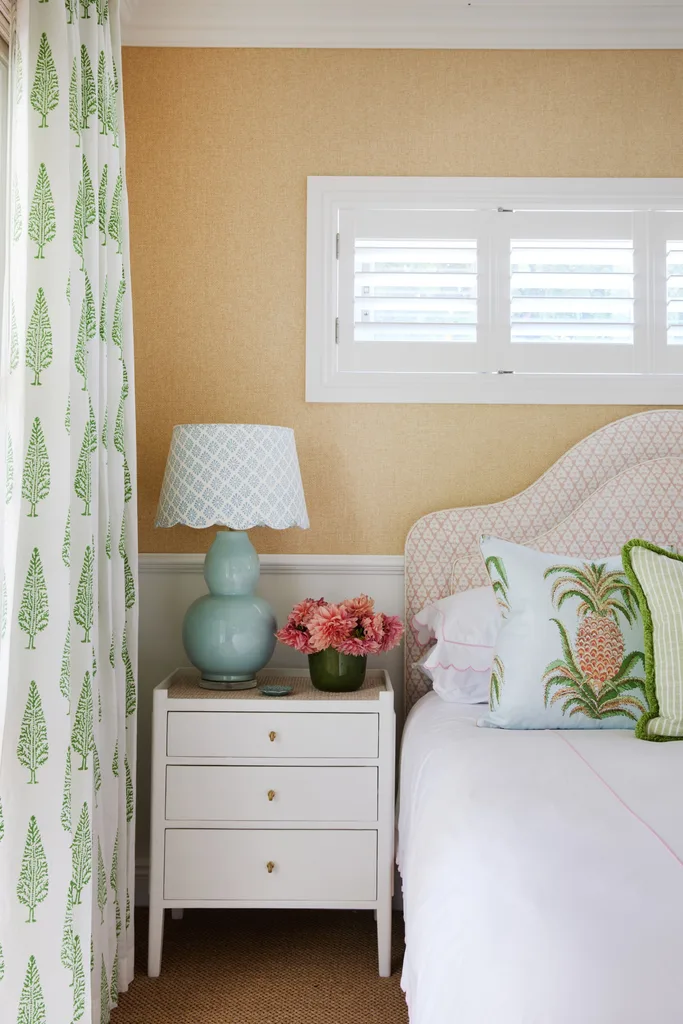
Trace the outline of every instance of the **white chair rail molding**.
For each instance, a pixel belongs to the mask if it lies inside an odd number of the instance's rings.
[[[446,402],[575,404],[640,403],[667,404],[679,401],[683,370],[683,179],[582,179],[309,177],[307,261],[307,400],[317,402]]]

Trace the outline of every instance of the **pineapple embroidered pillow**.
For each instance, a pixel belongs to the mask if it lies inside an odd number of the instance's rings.
[[[489,711],[478,724],[515,729],[633,728],[647,709],[644,673],[644,626],[635,592],[624,571],[621,556],[590,560],[548,554],[485,535],[481,541],[482,554],[503,616],[496,646],[491,682]]]

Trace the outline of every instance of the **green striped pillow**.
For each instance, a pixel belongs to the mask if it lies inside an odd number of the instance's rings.
[[[683,739],[683,557],[643,540],[634,539],[628,542],[622,551],[624,567],[637,594],[644,623],[646,688],[649,711],[639,719],[634,733],[641,739],[659,741]]]

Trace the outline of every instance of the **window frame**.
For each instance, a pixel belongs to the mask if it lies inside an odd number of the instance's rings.
[[[666,252],[659,242],[683,237],[683,179],[445,178],[310,176],[308,182],[306,334],[306,400],[312,402],[482,403],[499,404],[680,404],[683,399],[683,346],[667,346],[666,321]],[[634,217],[635,272],[640,275],[639,292],[647,307],[643,316],[641,307],[639,350],[632,359],[637,372],[510,372],[505,365],[480,371],[408,371],[347,369],[340,356],[338,299],[340,287],[338,249],[348,268],[348,244],[338,226],[355,211],[362,209],[484,212],[504,216],[543,211],[628,214]],[[484,253],[479,272],[483,292],[490,285],[485,276],[490,254]],[[664,218],[649,216],[662,213],[680,226],[668,232]],[[495,361],[505,362],[504,352],[494,343]],[[656,373],[655,358],[663,369]]]

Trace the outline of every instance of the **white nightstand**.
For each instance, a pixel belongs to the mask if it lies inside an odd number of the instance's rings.
[[[255,690],[224,692],[201,689],[195,669],[179,669],[155,688],[153,711],[151,851],[148,975],[155,977],[160,973],[165,908],[211,907],[218,908],[245,907],[358,908],[376,911],[380,976],[390,975],[394,834],[395,715],[392,685],[386,671],[369,670],[362,690],[346,694],[329,694],[314,690],[308,677],[294,670],[264,670],[259,680],[292,684],[294,693],[285,698],[267,698]]]

